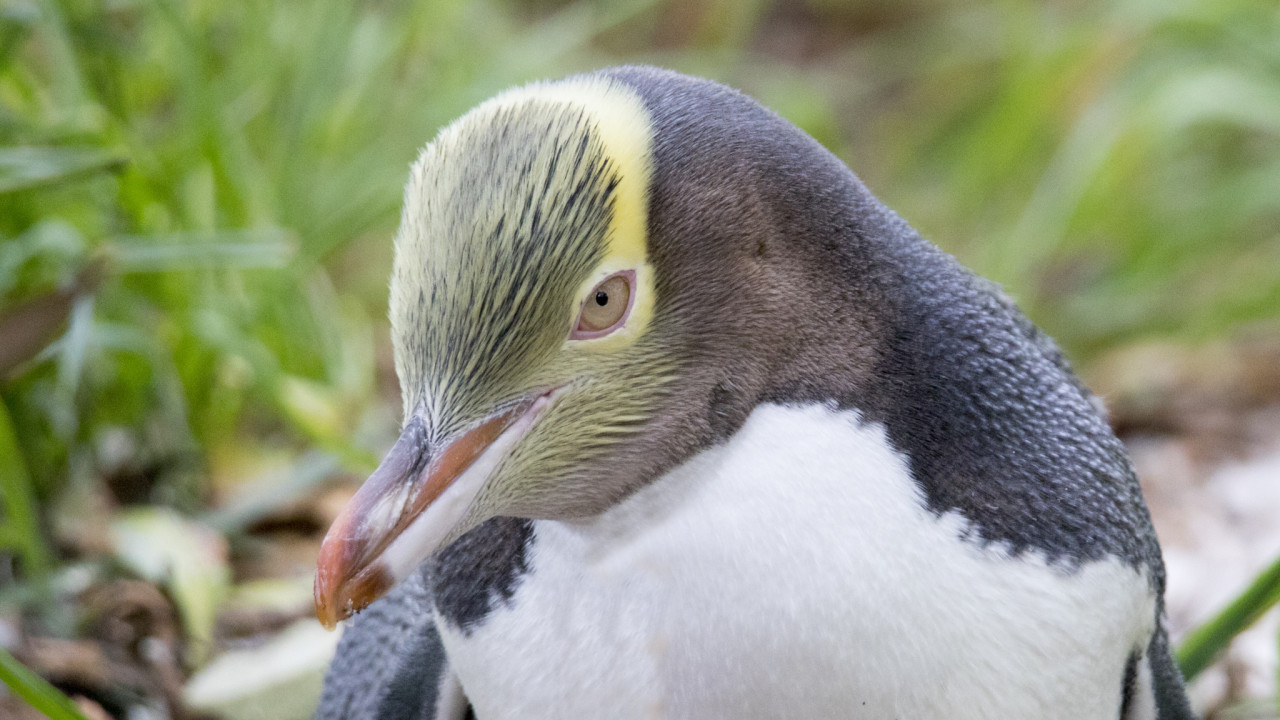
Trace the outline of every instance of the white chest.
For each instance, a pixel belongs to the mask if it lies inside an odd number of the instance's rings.
[[[1152,631],[1154,606],[1145,577],[1117,560],[1093,562],[1070,574],[1027,555],[1014,558],[960,540],[965,522],[956,515],[935,516],[924,508],[903,459],[889,447],[882,427],[860,424],[855,414],[819,407],[762,406],[727,444],[701,454],[609,512],[587,524],[536,523],[529,568],[509,607],[500,607],[468,636],[442,623],[442,636],[456,671],[480,718],[774,718],[789,717],[942,719],[1012,718],[1113,719],[1118,715],[1124,664],[1131,649],[1144,646]]]

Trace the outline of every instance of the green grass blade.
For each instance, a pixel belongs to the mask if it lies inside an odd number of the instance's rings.
[[[0,400],[0,503],[0,511],[12,545],[19,552],[25,577],[41,580],[51,565],[49,554],[39,533],[39,527],[35,514],[35,505],[32,498],[30,477],[17,440],[8,411]]]
[[[117,155],[98,149],[38,147],[0,147],[0,195],[53,184],[97,172],[118,169],[125,161]]]
[[[1214,659],[1237,635],[1255,622],[1272,607],[1280,601],[1280,557],[1275,562],[1256,577],[1249,587],[1216,616],[1193,631],[1185,638],[1178,650],[1177,656],[1185,677],[1189,681],[1211,664]]]
[[[202,233],[177,233],[152,237],[120,236],[112,238],[111,255],[116,268],[123,273],[164,272],[212,267],[229,268],[279,268],[285,266],[296,254],[298,242],[289,232],[275,228],[259,228],[251,230]]]
[[[52,720],[88,720],[67,696],[24,665],[4,649],[0,647],[0,680],[18,696]]]

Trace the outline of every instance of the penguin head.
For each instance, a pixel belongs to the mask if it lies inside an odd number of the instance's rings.
[[[447,129],[423,152],[409,179],[391,286],[391,320],[406,419],[424,439],[418,446],[440,462],[456,442],[460,458],[485,455],[480,448],[502,439],[502,452],[451,537],[493,515],[572,518],[599,507],[610,490],[609,477],[596,462],[610,445],[642,428],[669,373],[669,351],[649,334],[655,303],[654,273],[646,249],[648,160],[646,119],[635,97],[603,85],[588,106],[563,85],[530,87],[484,104]]]
[[[384,594],[434,552],[491,517],[573,520],[601,513],[664,471],[736,429],[772,381],[781,381],[807,346],[831,337],[862,337],[861,319],[839,311],[830,292],[849,293],[849,282],[819,280],[838,270],[798,247],[791,235],[809,236],[806,224],[829,222],[820,211],[795,214],[789,208],[815,199],[782,197],[805,188],[848,185],[849,172],[818,148],[819,163],[796,168],[804,183],[762,176],[747,158],[804,157],[818,147],[808,137],[750,100],[719,85],[653,69],[631,68],[520,88],[495,97],[446,127],[422,152],[407,183],[391,281],[390,316],[405,419],[402,436],[335,522],[320,552],[315,592],[319,617],[329,626]],[[672,89],[660,123],[634,87],[647,83]],[[824,372],[816,357],[859,366],[865,360],[857,351],[811,355],[806,372]],[[655,165],[657,146],[670,161]]]

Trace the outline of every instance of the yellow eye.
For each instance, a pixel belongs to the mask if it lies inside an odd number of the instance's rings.
[[[588,339],[609,334],[624,324],[631,306],[635,271],[623,271],[607,278],[595,286],[584,300],[575,329],[571,335],[572,339]]]

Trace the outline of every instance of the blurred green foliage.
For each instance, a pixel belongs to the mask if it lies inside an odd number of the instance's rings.
[[[51,720],[87,720],[72,702],[57,689],[20,663],[8,652],[0,646],[0,683],[7,687]]]
[[[487,0],[278,3],[261,0],[7,0],[0,5],[0,307],[46,336],[0,377],[0,408],[13,432],[0,446],[7,485],[0,516],[11,537],[35,532],[21,494],[48,506],[75,484],[109,478],[118,497],[196,511],[219,473],[248,447],[321,448],[349,471],[370,468],[398,412],[387,350],[385,286],[402,182],[416,151],[442,125],[497,90],[515,83],[623,62],[654,63],[727,81],[775,107],[848,161],[878,195],[931,238],[1007,288],[1079,361],[1148,334],[1202,340],[1280,314],[1280,7],[1272,0],[1145,0],[969,3],[960,0],[767,2],[623,0],[603,3]],[[39,538],[10,542],[20,567],[0,562],[0,580],[34,574],[48,555]]]

